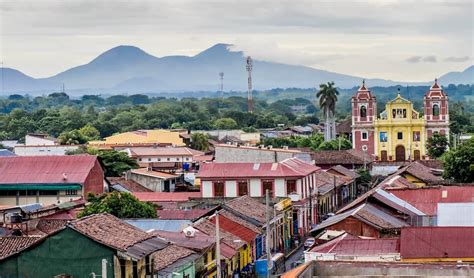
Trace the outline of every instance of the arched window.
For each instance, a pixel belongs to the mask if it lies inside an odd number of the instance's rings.
[[[361,118],[365,118],[367,116],[366,113],[367,115],[366,111],[366,107],[365,106],[361,106],[360,111],[360,116]]]
[[[434,104],[432,110],[433,108],[433,116],[439,116],[439,106],[438,104]]]

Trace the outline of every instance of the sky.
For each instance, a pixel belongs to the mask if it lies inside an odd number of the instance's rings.
[[[369,78],[381,78],[402,81],[428,81],[450,71],[461,71],[474,63],[474,1],[470,0],[402,0],[370,0],[358,1],[326,0],[258,1],[236,0],[217,1],[197,0],[144,1],[80,0],[69,1],[57,0],[0,0],[0,58],[4,66],[16,69],[33,77],[48,77],[75,66],[88,63],[102,52],[119,45],[134,45],[155,56],[180,55],[193,56],[217,43],[233,43],[233,50],[242,50],[255,59],[301,65]]]

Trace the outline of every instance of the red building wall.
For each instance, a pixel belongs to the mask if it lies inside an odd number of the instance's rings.
[[[329,230],[346,231],[346,232],[356,236],[365,236],[369,237],[380,238],[381,236],[380,231],[379,231],[373,227],[364,223],[357,219],[352,217],[349,217],[327,228]]]
[[[84,183],[84,196],[87,197],[88,192],[91,192],[95,194],[99,194],[104,193],[104,173],[102,168],[98,160],[96,158],[96,160],[93,167],[89,173]]]

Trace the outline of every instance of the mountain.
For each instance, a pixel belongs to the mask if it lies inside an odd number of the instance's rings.
[[[450,72],[444,75],[439,78],[442,84],[474,84],[474,65],[473,65],[461,72]]]
[[[175,56],[155,57],[134,46],[117,46],[103,53],[88,63],[67,70],[51,77],[40,79],[35,79],[15,70],[4,68],[4,93],[41,91],[50,90],[57,90],[63,82],[68,91],[75,90],[82,93],[92,91],[96,93],[106,92],[112,93],[207,91],[216,91],[219,83],[219,72],[224,72],[224,87],[225,91],[236,90],[242,91],[247,89],[247,83],[246,60],[243,52],[229,50],[230,44],[217,44],[193,56]],[[301,88],[311,88],[329,81],[334,81],[339,88],[351,88],[361,83],[362,77],[341,74],[309,67],[254,60],[252,76],[254,89],[260,90],[264,89],[296,87]],[[381,79],[366,79],[370,86],[391,86],[407,82],[399,82]],[[464,80],[464,76],[472,75],[472,67],[461,73],[450,73],[442,77],[448,80]]]

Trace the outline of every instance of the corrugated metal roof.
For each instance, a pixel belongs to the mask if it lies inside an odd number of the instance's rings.
[[[426,214],[416,208],[409,203],[399,198],[393,194],[383,190],[383,189],[378,188],[372,196],[377,199],[387,204],[388,205],[406,213],[411,214],[422,216]]]
[[[400,251],[402,259],[419,258],[474,258],[474,227],[406,227],[401,230],[401,246]]]
[[[129,193],[131,192],[119,184],[114,184],[116,185],[112,185],[112,188],[117,191],[120,192],[124,192]]]
[[[202,164],[197,177],[202,179],[207,178],[212,178],[251,177],[303,177],[320,170],[320,168],[302,161],[296,158],[289,158],[275,165],[272,163],[218,163],[218,162]]]
[[[0,149],[0,157],[4,157],[17,156],[14,153],[6,149]]]
[[[26,213],[31,213],[29,212],[35,211],[42,208],[43,207],[41,203],[30,203],[32,204],[20,205],[19,207],[22,211]]]
[[[48,183],[52,184],[57,183],[61,184],[72,183],[78,183],[83,184],[97,160],[97,156],[83,155],[73,155],[69,156],[26,156],[4,157],[0,157],[0,184],[29,184]]]
[[[430,188],[406,189],[392,189],[388,191],[397,197],[407,202],[428,215],[437,215],[437,204],[440,203],[474,202],[474,186],[440,186],[442,187]]]
[[[166,247],[168,244],[167,242],[159,238],[153,237],[137,243],[130,247],[126,249],[126,254],[131,257],[136,259],[140,259],[147,255],[162,249]]]
[[[244,241],[248,243],[250,243],[256,238],[258,234],[250,229],[243,226],[233,221],[221,214],[219,216],[219,224],[220,228],[236,236]],[[210,221],[215,224],[215,217],[211,217]]]
[[[201,196],[201,192],[133,192],[131,193],[141,201],[158,202],[174,202],[187,201],[191,198],[200,198]]]
[[[160,237],[169,241],[179,246],[195,250],[201,251],[215,244],[215,236],[210,236],[200,231],[196,231],[195,236],[193,237],[188,237],[182,232],[172,232],[159,230],[151,232],[152,235]]]
[[[345,234],[341,236],[321,245],[315,247],[309,252],[325,253],[329,253],[339,255],[349,255],[360,256],[377,255],[399,253],[399,238],[373,239],[362,239],[358,237],[349,234]]]
[[[174,232],[182,231],[186,227],[193,223],[189,220],[170,220],[148,219],[128,219],[124,221],[144,231],[157,230],[167,231]]]

